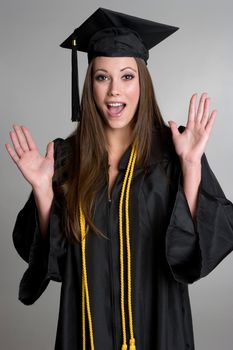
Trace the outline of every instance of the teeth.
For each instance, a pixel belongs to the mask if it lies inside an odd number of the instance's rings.
[[[112,107],[119,107],[125,105],[122,103],[109,103],[108,105]]]

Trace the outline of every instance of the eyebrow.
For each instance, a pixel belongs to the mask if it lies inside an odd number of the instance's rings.
[[[128,69],[132,70],[136,73],[137,72],[136,69],[133,68],[128,66],[129,67],[125,67],[120,70],[120,72],[121,72]],[[102,71],[107,73],[109,72],[105,69],[101,68],[97,68],[94,73],[94,74],[99,71]]]
[[[136,74],[137,71],[135,69],[129,66],[130,67],[126,67],[120,70],[123,71],[127,69],[133,70]]]

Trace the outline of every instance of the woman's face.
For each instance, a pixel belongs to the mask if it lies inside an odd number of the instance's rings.
[[[140,94],[139,77],[137,64],[134,58],[130,57],[95,57],[93,64],[93,91],[94,99],[101,113],[106,121],[107,126],[112,129],[122,129],[129,128],[131,122],[136,112]]]

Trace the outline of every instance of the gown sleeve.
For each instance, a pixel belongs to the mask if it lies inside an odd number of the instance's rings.
[[[209,274],[233,249],[233,205],[225,196],[215,176],[211,170],[204,154],[202,158],[202,173],[201,182],[199,190],[197,212],[195,220],[193,221],[189,208],[181,183],[179,185],[170,221],[166,235],[166,252],[167,260],[173,275],[176,280],[182,283],[191,283]]]
[[[32,192],[29,198],[22,210],[19,213],[17,217],[13,232],[13,242],[18,254],[29,264],[21,280],[19,288],[19,300],[24,304],[29,305],[35,302],[45,290],[50,280],[58,281],[62,281],[62,275],[64,267],[67,245],[63,232],[61,219],[62,215],[62,202],[61,197],[55,194],[52,205],[48,230],[46,238],[42,238],[40,231],[36,206],[33,194]],[[59,145],[64,140],[58,139],[55,142],[55,170],[57,166],[57,156]]]

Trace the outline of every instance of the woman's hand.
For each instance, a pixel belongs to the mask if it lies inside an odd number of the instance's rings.
[[[14,125],[13,130],[9,133],[12,141],[13,147],[9,144],[6,144],[6,149],[26,180],[31,184],[38,213],[40,230],[42,237],[45,237],[47,232],[50,214],[53,198],[52,178],[54,173],[54,161],[53,152],[54,154],[53,142],[49,143],[47,147],[47,151],[45,156],[42,156],[38,150],[32,137],[28,129],[22,126]]]
[[[201,158],[204,152],[216,117],[217,111],[215,110],[210,113],[210,99],[206,93],[202,93],[197,110],[196,109],[196,104],[197,94],[194,94],[191,98],[189,108],[188,118],[186,128],[182,134],[179,131],[175,122],[170,120],[169,124],[171,129],[175,149],[180,159],[183,178],[183,187],[192,217],[195,218],[197,210],[198,192],[201,179]]]
[[[178,131],[177,124],[173,121],[170,121],[169,124],[172,134],[174,144],[176,152],[180,158],[182,164],[186,163],[190,165],[195,164],[200,164],[201,158],[205,150],[217,113],[216,109],[210,112],[210,99],[207,94],[208,93],[203,93],[201,96],[197,110],[196,111],[196,106],[197,94],[195,94],[191,97],[187,122],[186,128],[182,134]]]
[[[14,125],[13,129],[10,133],[11,141],[12,139],[13,148],[10,144],[6,144],[6,148],[9,154],[27,181],[30,183],[34,190],[37,189],[42,189],[46,190],[51,187],[54,170],[53,146],[53,142],[49,143],[47,147],[47,151],[45,156],[42,156],[38,150],[32,137],[28,129],[22,126]]]

